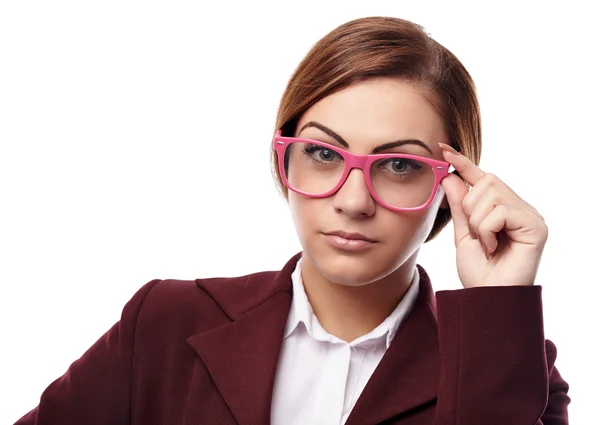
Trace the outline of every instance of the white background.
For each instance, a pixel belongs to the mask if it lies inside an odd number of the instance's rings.
[[[290,75],[303,56],[321,36],[347,20],[368,15],[389,15],[417,21],[462,60],[478,85],[484,124],[483,170],[494,172],[543,214],[551,230],[537,282],[543,286],[546,336],[559,346],[558,368],[571,385],[571,424],[589,424],[598,403],[598,249],[599,89],[598,45],[600,34],[591,6],[573,1],[557,3],[425,2],[280,2],[271,6],[260,2],[83,2],[3,1],[0,10],[0,423],[11,423],[37,404],[41,392],[118,319],[122,308],[138,288],[153,278],[188,278],[231,275],[281,267],[300,248],[284,201],[278,195],[269,170],[269,149],[278,102]],[[451,224],[436,241],[423,247],[419,262],[428,270],[436,290],[458,288]]]

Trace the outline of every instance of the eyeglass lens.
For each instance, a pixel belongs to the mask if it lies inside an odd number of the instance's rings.
[[[402,208],[415,208],[424,205],[431,196],[435,180],[435,173],[432,166],[421,161],[405,158],[400,155],[374,161],[370,168],[370,176],[373,189],[382,202],[393,207]],[[345,167],[344,159],[340,153],[324,146],[302,142],[292,142],[287,147],[285,153],[284,167],[288,183],[295,189],[313,196],[323,195],[336,187],[344,175]]]

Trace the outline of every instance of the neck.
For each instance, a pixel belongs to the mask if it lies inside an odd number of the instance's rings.
[[[357,286],[344,285],[329,281],[319,272],[308,258],[303,259],[301,264],[302,276],[305,290],[313,311],[323,328],[329,333],[347,342],[351,341],[370,332],[383,322],[393,311],[406,293],[414,277],[416,262],[416,256],[407,261],[394,272],[382,279],[365,285]]]

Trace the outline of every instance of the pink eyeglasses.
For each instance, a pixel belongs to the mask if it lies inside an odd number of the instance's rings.
[[[281,130],[275,134],[273,145],[278,157],[280,177],[287,188],[302,195],[314,198],[321,198],[330,196],[337,192],[346,180],[351,170],[355,168],[362,170],[368,190],[374,199],[383,206],[394,211],[421,211],[429,207],[435,196],[441,181],[449,172],[449,163],[425,157],[398,153],[359,155],[329,144],[314,140],[281,136]]]

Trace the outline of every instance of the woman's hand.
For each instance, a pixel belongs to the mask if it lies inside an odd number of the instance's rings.
[[[457,250],[457,265],[459,277],[464,287],[533,285],[546,241],[548,236],[548,229],[542,216],[495,175],[484,172],[466,157],[457,153],[449,145],[440,144],[445,160],[455,168],[464,180],[451,173],[443,179],[441,184],[446,194],[451,211],[455,233],[455,243]],[[466,187],[465,182],[472,186],[470,190]]]

